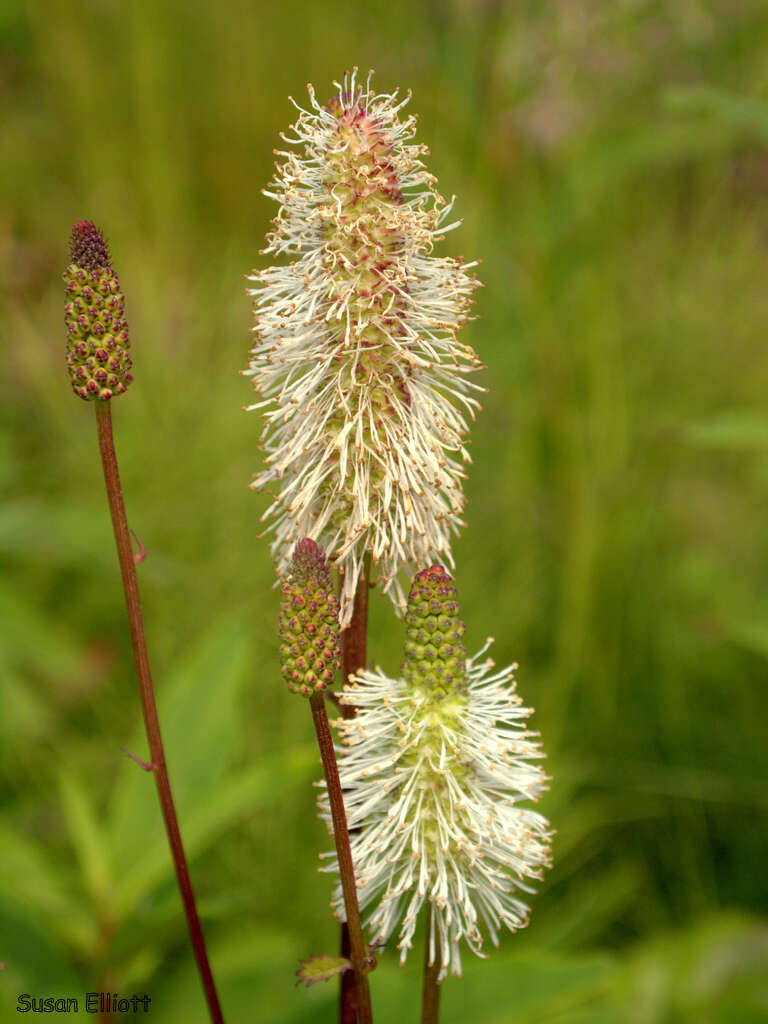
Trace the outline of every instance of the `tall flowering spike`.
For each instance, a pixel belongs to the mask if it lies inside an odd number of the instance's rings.
[[[274,182],[265,194],[280,204],[265,252],[289,261],[252,274],[256,341],[247,372],[261,398],[248,409],[265,408],[262,440],[266,466],[252,484],[258,489],[279,481],[279,494],[264,517],[272,520],[274,556],[285,566],[296,538],[306,535],[319,540],[343,575],[341,623],[347,625],[366,553],[378,564],[384,587],[402,609],[405,601],[397,573],[441,559],[452,564],[451,537],[461,524],[463,464],[470,461],[463,439],[468,429],[465,416],[478,406],[466,375],[479,366],[474,350],[457,340],[457,331],[467,318],[475,280],[467,271],[476,264],[432,255],[433,244],[461,222],[447,223],[452,203],[446,204],[421,160],[427,148],[414,142],[415,117],[399,118],[408,99],[372,91],[370,74],[364,87],[352,72],[327,106],[321,106],[308,85],[311,110],[302,110],[285,141],[300,151],[279,151]]]
[[[358,707],[358,717],[340,721],[339,771],[347,810],[361,908],[373,907],[367,921],[374,941],[385,942],[398,927],[402,963],[411,947],[419,912],[425,905],[431,917],[430,964],[439,958],[440,976],[461,973],[460,941],[464,939],[472,951],[483,956],[481,927],[496,946],[502,926],[514,931],[527,923],[529,911],[520,894],[532,892],[527,880],[540,878],[549,861],[549,825],[544,817],[520,803],[538,799],[548,781],[539,763],[543,756],[537,734],[525,728],[532,709],[523,707],[515,691],[514,665],[496,673],[486,653],[491,640],[471,659],[464,659],[454,586],[443,567],[434,567],[417,574],[409,598],[404,678],[390,679],[379,670],[362,672],[341,696],[341,702]],[[320,796],[321,814],[328,819],[327,797]],[[343,912],[339,890],[334,893],[334,907]]]
[[[63,276],[66,286],[65,322],[68,334],[66,360],[74,392],[85,400],[107,400],[125,391],[132,380],[128,330],[124,314],[124,299],[117,276],[112,266],[106,241],[101,231],[90,221],[79,221],[73,226],[70,243],[70,262]]]
[[[340,667],[340,643],[338,619],[339,608],[324,554],[314,540],[305,538],[296,545],[291,561],[289,571],[282,584],[283,598],[280,611],[281,669],[289,689],[310,697],[314,691],[327,689]]]

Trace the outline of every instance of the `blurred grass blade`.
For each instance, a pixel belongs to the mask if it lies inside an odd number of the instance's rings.
[[[80,988],[81,982],[68,960],[66,948],[62,947],[58,933],[50,928],[44,919],[29,907],[23,908],[6,901],[0,893],[0,941],[3,947],[3,961],[5,966],[0,976],[0,1019],[7,1021],[18,1020],[16,996],[22,992],[75,992]]]
[[[249,629],[242,623],[224,623],[211,628],[175,670],[166,685],[158,681],[158,704],[168,766],[183,838],[186,844],[185,824],[190,810],[203,801],[215,790],[235,756],[240,702],[249,677],[250,651]],[[140,869],[139,862],[160,847],[171,865],[153,778],[119,752],[116,744],[116,756],[122,760],[121,774],[112,797],[108,828],[118,886]],[[142,728],[137,728],[127,747],[140,757],[146,757],[146,741]]]
[[[317,753],[312,746],[287,750],[260,760],[258,764],[247,770],[219,782],[215,790],[209,791],[185,816],[182,822],[185,847],[190,862],[211,845],[222,832],[247,816],[256,814],[286,798],[296,786],[310,777],[312,767],[317,765]],[[149,891],[166,881],[172,875],[172,865],[163,842],[156,842],[146,848],[140,858],[128,868],[118,887],[117,908],[120,913],[125,912]]]
[[[111,875],[108,842],[102,823],[98,819],[90,794],[79,779],[63,767],[59,774],[59,789],[64,819],[83,874],[86,887],[97,908],[107,897],[111,890]]]
[[[708,115],[731,127],[758,138],[768,140],[768,103],[755,98],[747,97],[707,84],[685,86],[676,86],[663,90],[661,95],[663,104],[672,111]]]
[[[10,665],[18,665],[57,680],[74,675],[79,664],[79,650],[71,636],[56,622],[55,618],[40,611],[39,602],[27,597],[20,588],[11,586],[0,581],[0,622],[14,624],[11,629],[3,629],[0,638],[0,668]],[[45,643],[40,642],[40,637],[45,637]]]
[[[768,451],[768,415],[754,410],[733,410],[708,419],[687,425],[684,432],[684,439],[689,443],[698,447],[714,450],[731,451]]]
[[[10,903],[24,908],[34,916],[36,920],[43,923],[49,933],[57,934],[82,955],[90,956],[95,948],[96,938],[96,925],[88,910],[72,890],[63,868],[55,865],[39,845],[30,841],[0,824],[0,894]]]

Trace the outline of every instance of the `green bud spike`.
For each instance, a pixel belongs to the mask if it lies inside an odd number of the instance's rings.
[[[112,267],[106,242],[101,231],[88,221],[79,221],[73,226],[70,244],[70,263],[63,276],[66,286],[65,322],[68,336],[66,360],[74,392],[85,400],[107,400],[125,391],[132,380],[127,323],[124,316],[124,299],[116,273]]]
[[[405,681],[412,687],[426,687],[436,695],[464,693],[467,685],[466,650],[462,641],[465,625],[459,618],[459,607],[456,588],[452,579],[442,566],[433,566],[419,572],[414,576],[407,604],[406,622],[405,660],[402,668]]]
[[[310,697],[315,691],[327,689],[340,667],[339,603],[333,591],[331,577],[323,552],[314,540],[305,538],[296,545],[288,574],[282,585],[283,598],[280,611],[281,669],[289,689]]]

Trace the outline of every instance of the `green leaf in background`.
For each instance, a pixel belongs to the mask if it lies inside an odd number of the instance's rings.
[[[188,816],[211,797],[237,753],[236,742],[240,703],[246,684],[258,684],[248,676],[251,646],[248,627],[243,623],[218,623],[207,632],[173,671],[166,685],[156,678],[157,699],[168,769],[183,838]],[[124,906],[138,896],[158,873],[147,865],[170,858],[153,776],[141,770],[130,758],[124,756],[120,774],[111,799],[108,826],[118,884],[118,901]],[[127,748],[142,757],[147,749],[143,728],[136,728]]]
[[[60,566],[80,567],[86,562],[91,570],[105,573],[114,571],[114,552],[111,544],[112,536],[110,522],[104,511],[101,495],[92,495],[87,514],[89,530],[83,531],[83,511],[61,503],[56,510],[56,530],[51,529],[51,509],[47,503],[17,498],[5,501],[0,508],[0,548],[13,553],[15,557],[24,556],[28,565],[48,561]]]
[[[236,756],[236,735],[244,687],[269,684],[251,678],[249,671],[250,654],[249,627],[240,624],[217,626],[192,650],[173,676],[158,702],[168,763],[186,852],[191,859],[210,846],[221,832],[244,817],[285,798],[302,780],[306,780],[318,757],[310,745],[265,756],[254,750],[254,764],[234,773],[227,770]],[[119,916],[125,915],[148,892],[173,877],[173,867],[160,815],[153,778],[126,757],[112,798],[108,834],[115,871],[114,906]],[[143,735],[138,733],[133,742],[133,751],[145,749]]]
[[[294,987],[295,978],[293,974],[301,943],[301,936],[270,923],[263,925],[247,925],[226,937],[212,937],[208,943],[211,962],[217,981],[227,1021],[245,1024],[256,1017],[270,1024],[282,1024],[293,1018],[302,1001]],[[157,995],[156,1010],[159,1020],[181,1024],[192,1017],[199,1002],[199,978],[194,964],[186,960],[168,973],[161,991]]]
[[[112,876],[108,843],[103,825],[93,804],[91,793],[82,782],[63,766],[59,774],[59,791],[64,820],[85,881],[87,890],[94,905],[98,907],[106,901],[112,890]]]
[[[665,89],[662,93],[662,101],[667,108],[675,112],[701,114],[707,115],[743,133],[761,139],[768,140],[768,103],[757,98],[745,97],[730,91],[707,83],[687,86],[676,86]]]
[[[768,451],[768,415],[759,410],[731,410],[706,420],[688,425],[684,432],[684,437],[690,444],[709,449],[727,451]]]
[[[730,637],[734,642],[747,650],[764,658],[768,658],[768,618],[762,618],[754,622],[734,621],[726,623],[726,628]]]
[[[352,966],[350,960],[344,957],[319,954],[300,961],[300,966],[296,973],[298,980],[296,984],[305,984],[307,988],[318,982],[325,982],[338,975],[350,970]]]
[[[743,1017],[739,1008],[745,1000],[752,1005],[768,1006],[768,925],[739,912],[724,912],[698,921],[688,930],[656,938],[640,947],[632,957],[624,973],[621,986],[629,1024],[661,1021],[700,1022],[718,1021],[727,1024],[758,1024],[762,1017]]]
[[[20,906],[39,927],[44,927],[49,935],[58,935],[71,947],[83,955],[90,955],[94,948],[97,932],[88,908],[73,888],[70,877],[60,864],[51,859],[41,845],[23,837],[0,822],[0,896],[10,905]],[[10,959],[12,954],[6,953],[1,959]]]
[[[78,664],[78,650],[74,639],[65,632],[52,617],[45,614],[21,589],[9,587],[6,581],[0,581],[0,622],[13,624],[13,629],[3,629],[0,638],[0,670],[7,671],[10,665],[19,665],[28,673],[40,672],[58,679],[74,673]],[[45,642],[41,643],[41,637],[45,637]]]
[[[17,997],[21,992],[70,995],[77,996],[81,983],[68,958],[65,950],[57,940],[57,932],[49,927],[44,916],[35,907],[15,905],[7,901],[4,893],[0,890],[0,960],[5,966],[0,972],[0,1018],[3,1022],[18,1019],[16,1011]]]
[[[255,766],[240,773],[234,773],[219,782],[215,791],[203,793],[200,798],[187,812],[181,824],[187,858],[192,859],[212,844],[221,832],[246,816],[257,814],[287,797],[301,781],[309,781],[311,767],[316,764],[318,757],[314,749],[308,746],[264,757]],[[148,847],[119,883],[115,895],[115,905],[120,915],[126,912],[146,893],[172,876],[174,870],[167,845],[157,842]]]
[[[580,886],[555,905],[547,905],[534,917],[532,926],[536,942],[549,949],[566,950],[570,951],[587,947],[596,940],[607,925],[619,918],[624,910],[634,902],[638,889],[648,884],[641,864],[626,863],[615,867],[608,867],[596,874],[590,873],[590,897],[585,900],[585,886]]]

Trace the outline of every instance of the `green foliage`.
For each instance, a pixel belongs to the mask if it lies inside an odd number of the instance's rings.
[[[151,778],[120,750],[146,756],[91,410],[72,398],[64,369],[63,272],[71,223],[85,216],[105,228],[124,289],[138,381],[113,413],[128,514],[149,555],[138,571],[172,779],[228,1021],[332,1021],[335,984],[293,990],[296,960],[334,943],[327,878],[314,870],[328,839],[315,817],[311,780],[320,776],[306,707],[287,698],[278,674],[278,593],[258,518],[268,502],[245,487],[259,465],[257,413],[243,414],[249,311],[241,276],[256,264],[272,208],[258,190],[269,180],[272,153],[308,78],[322,95],[349,65],[375,66],[379,88],[411,87],[431,165],[465,222],[443,251],[483,258],[481,290],[467,338],[487,365],[485,403],[474,430],[465,531],[455,550],[468,651],[492,633],[498,662],[520,661],[519,692],[535,707],[553,781],[544,809],[555,826],[554,869],[534,900],[531,926],[444,987],[443,1021],[525,1024],[750,1024],[767,1016],[764,860],[768,722],[763,710],[768,636],[766,599],[768,175],[768,18],[763,4],[598,2],[370,4],[203,4],[24,4],[13,0],[0,11],[0,110],[5,138],[0,223],[3,403],[0,415],[0,962],[0,1018],[15,1016],[15,993],[84,992],[84,985],[151,993],[159,1021],[202,1020],[202,1005]],[[378,1021],[414,1019],[419,985],[418,957],[401,970],[388,950],[371,980]],[[375,593],[370,608],[370,660],[397,668],[405,630]]]
[[[332,956],[325,954],[312,956],[300,962],[300,967],[296,972],[298,979],[297,984],[302,983],[308,988],[318,982],[328,980],[351,969],[352,965],[349,959],[339,956]]]

